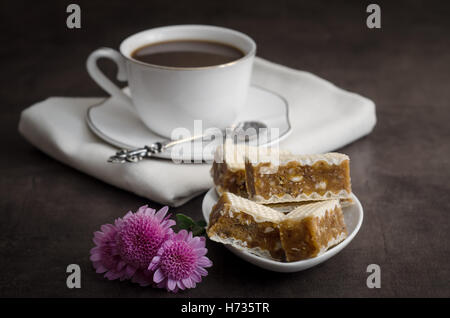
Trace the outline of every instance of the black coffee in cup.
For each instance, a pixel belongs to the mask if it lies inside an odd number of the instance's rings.
[[[198,40],[176,40],[174,41],[167,41],[154,43],[140,47],[133,51],[131,55],[132,58],[141,62],[149,64],[170,67],[189,68],[213,66],[230,63],[243,57],[244,53],[236,47],[226,44],[218,42]]]

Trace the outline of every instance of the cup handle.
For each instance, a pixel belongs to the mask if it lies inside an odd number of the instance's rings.
[[[104,47],[96,50],[90,54],[86,62],[87,70],[89,74],[97,84],[112,96],[120,99],[128,104],[132,105],[131,98],[127,95],[117,86],[109,79],[105,75],[97,66],[97,60],[100,58],[108,58],[112,60],[116,63],[118,67],[117,78],[120,81],[127,81],[127,77],[125,59],[120,53],[113,49]]]

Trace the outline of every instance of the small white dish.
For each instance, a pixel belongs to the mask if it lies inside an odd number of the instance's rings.
[[[102,103],[91,106],[88,110],[86,118],[88,126],[99,137],[105,141],[117,147],[127,149],[139,148],[153,143],[168,140],[148,129],[129,105],[126,105],[118,98],[111,97],[104,100]],[[236,121],[239,122],[247,120],[258,121],[266,124],[269,130],[272,128],[279,128],[279,137],[270,139],[264,145],[274,144],[284,139],[290,134],[291,130],[288,114],[288,104],[285,98],[273,92],[257,86],[250,86],[247,101]],[[213,154],[194,154],[192,159],[201,157],[206,161],[213,159]],[[154,155],[156,157],[166,159],[181,159],[179,158],[172,158],[170,151]],[[128,87],[124,92],[129,94]],[[205,129],[209,127],[202,127]]]
[[[357,197],[352,193],[352,199],[354,200],[354,204],[347,207],[343,207],[344,218],[348,233],[348,237],[339,244],[333,247],[320,256],[305,260],[293,262],[280,262],[263,258],[242,250],[236,248],[230,245],[225,245],[232,253],[250,263],[267,270],[278,272],[298,272],[310,268],[327,260],[341,251],[349,244],[359,231],[363,220],[363,209],[361,204]],[[206,194],[202,203],[202,209],[204,218],[206,222],[209,222],[209,216],[213,207],[217,202],[219,198],[214,188],[211,188]]]

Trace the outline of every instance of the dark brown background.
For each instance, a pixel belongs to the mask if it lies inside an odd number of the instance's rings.
[[[49,96],[105,96],[87,75],[84,64],[89,53],[101,45],[117,48],[122,39],[135,32],[156,26],[186,23],[214,24],[240,30],[252,36],[259,45],[258,55],[269,60],[312,72],[342,87],[373,99],[377,105],[378,122],[373,134],[340,150],[351,155],[353,186],[365,209],[365,218],[360,233],[347,248],[324,264],[303,272],[288,274],[267,272],[238,259],[220,245],[208,241],[209,256],[214,262],[209,275],[197,288],[177,295],[193,297],[230,296],[314,297],[450,296],[450,230],[449,223],[450,201],[450,35],[450,6],[438,1],[406,1],[376,2],[382,5],[382,30],[369,30],[365,25],[367,2],[361,1],[189,1],[35,1],[1,1],[1,101],[0,144],[2,148],[0,159],[0,296],[125,297],[164,297],[172,296],[161,290],[142,288],[127,282],[111,282],[94,273],[88,257],[93,232],[100,226],[149,201],[105,184],[59,163],[29,145],[16,131],[20,112],[28,106]],[[65,7],[71,2],[79,3],[82,9],[82,30],[68,30],[65,25]],[[65,286],[66,266],[72,263],[80,264],[82,271],[82,289],[70,290]],[[381,266],[381,289],[368,289],[366,267],[373,262]],[[183,206],[172,210],[200,218],[202,195]],[[111,75],[114,67],[108,62],[102,64]]]

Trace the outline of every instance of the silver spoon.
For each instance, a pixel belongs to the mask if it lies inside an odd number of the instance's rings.
[[[206,135],[195,136],[172,141],[166,141],[156,142],[148,146],[131,150],[123,149],[119,151],[108,159],[108,162],[115,163],[138,162],[145,158],[149,158],[156,154],[163,152],[172,147],[179,144],[200,139],[204,142],[206,138],[212,135]],[[247,142],[257,137],[258,137],[260,129],[267,128],[267,125],[261,122],[255,121],[244,121],[236,124],[231,127],[232,134],[231,137],[236,137],[237,142]]]

